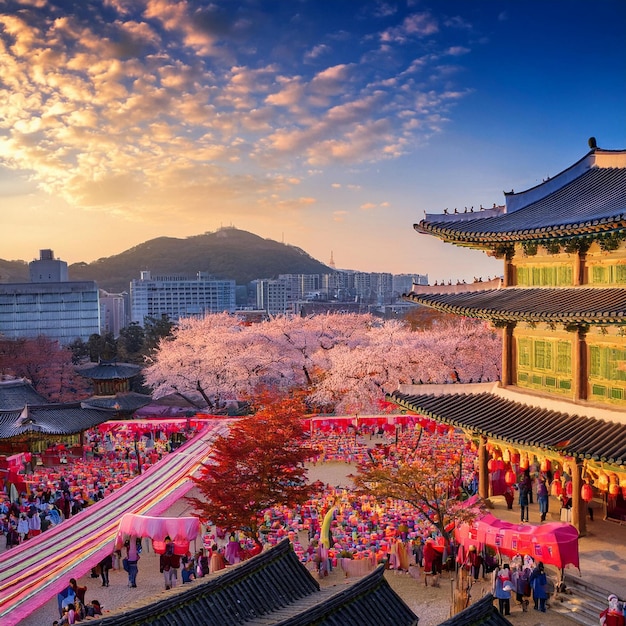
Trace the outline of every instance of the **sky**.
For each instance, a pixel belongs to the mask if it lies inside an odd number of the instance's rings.
[[[482,252],[455,247],[413,230],[424,214],[504,203],[504,191],[522,191],[565,169],[588,153],[588,137],[596,137],[599,148],[626,149],[626,2],[622,0],[417,0],[402,1],[334,0],[80,0],[0,0],[0,259],[30,261],[47,248],[69,263],[108,257],[160,236],[183,238],[231,226],[299,247],[322,262],[358,271],[427,274],[432,281],[500,275],[503,265]]]

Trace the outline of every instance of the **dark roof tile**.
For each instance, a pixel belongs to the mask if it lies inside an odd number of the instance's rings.
[[[132,412],[151,403],[152,399],[150,396],[133,392],[121,392],[111,396],[94,396],[82,401],[82,406],[86,408],[91,408],[106,409],[127,412]]]
[[[137,365],[127,363],[107,362],[103,361],[99,363],[92,363],[87,365],[79,366],[76,370],[80,375],[93,380],[106,380],[121,379],[123,380],[131,378],[139,374],[142,368]]]
[[[34,404],[39,405],[48,402],[45,398],[36,392],[31,383],[25,379],[20,378],[18,379],[4,380],[0,381],[0,408],[5,410],[16,409],[21,409],[28,404]]]
[[[535,407],[503,398],[490,393],[451,393],[443,395],[428,394],[420,395],[402,393],[397,391],[387,396],[389,400],[410,411],[428,416],[438,421],[460,427],[514,444],[539,447],[584,459],[600,460],[618,466],[626,464],[626,424],[613,422]]]
[[[440,221],[432,217],[415,225],[416,230],[436,235],[454,242],[496,242],[537,238],[555,238],[580,234],[592,230],[596,232],[603,225],[602,231],[626,227],[626,168],[601,168],[593,167],[561,188],[541,199],[517,210],[496,216],[470,220],[464,219],[455,221],[448,216]]]
[[[430,294],[414,293],[404,296],[408,300],[447,312],[477,318],[513,322],[522,321],[576,323],[623,323],[626,315],[626,288],[563,287],[557,288],[510,287],[503,289],[493,289],[455,293]]]
[[[440,626],[512,626],[512,623],[499,613],[493,603],[494,596],[489,593],[449,619],[441,623]]]
[[[69,435],[78,433],[93,427],[110,419],[112,415],[110,411],[88,408],[82,408],[79,403],[66,404],[49,404],[37,406],[26,406],[19,410],[0,410],[0,439],[6,439],[31,434]]]
[[[343,587],[320,589],[319,584],[297,557],[287,538],[273,548],[205,580],[199,580],[189,589],[180,588],[163,599],[135,608],[91,622],[96,626],[168,626],[179,624],[186,626],[228,626],[238,624],[253,626],[308,626],[314,624],[321,626],[378,626],[383,623],[392,623],[396,626],[417,626],[418,618],[391,588],[384,578],[384,570],[382,566],[370,574]]]

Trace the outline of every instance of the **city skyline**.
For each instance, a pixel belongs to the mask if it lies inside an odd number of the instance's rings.
[[[0,64],[4,95],[0,100],[0,194],[2,198],[0,258],[30,260],[39,249],[49,248],[68,263],[106,258],[158,236],[188,237],[229,225],[299,247],[320,261],[355,271],[428,274],[432,281],[501,274],[501,263],[480,252],[460,249],[415,233],[412,226],[428,213],[505,203],[503,190],[522,191],[567,168],[588,151],[587,139],[593,135],[602,149],[626,148],[626,40],[623,35],[626,7],[622,1],[489,2],[350,2],[302,1],[192,2],[109,0],[72,4],[42,0],[6,1],[0,13]]]

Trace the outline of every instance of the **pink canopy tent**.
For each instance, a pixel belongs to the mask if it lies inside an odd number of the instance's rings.
[[[161,517],[155,517],[133,514],[126,514],[120,519],[115,543],[116,549],[121,549],[126,539],[133,537],[147,537],[152,539],[154,551],[162,555],[165,551],[165,538],[169,536],[174,544],[174,554],[184,555],[189,549],[190,542],[197,538],[200,528],[199,519],[195,517],[179,517],[175,518]]]
[[[470,545],[491,547],[503,555],[510,557],[528,554],[537,561],[556,566],[561,569],[570,564],[579,569],[578,531],[572,524],[559,522],[547,523],[541,525],[519,524],[503,521],[488,513],[470,524],[460,524],[455,531],[455,538],[465,553]]]

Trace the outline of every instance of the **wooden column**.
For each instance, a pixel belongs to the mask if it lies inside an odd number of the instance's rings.
[[[581,498],[582,478],[582,464],[579,460],[572,464],[572,498],[571,523],[576,527],[581,537],[586,535],[586,529],[587,503]]]
[[[515,323],[508,323],[502,326],[502,366],[501,381],[503,388],[514,384],[515,378],[515,343],[513,339],[513,332],[515,327]]]
[[[584,326],[578,326],[573,334],[573,344],[572,375],[573,393],[574,401],[586,400],[588,395],[588,364],[586,334],[588,329]]]
[[[486,447],[487,443],[487,438],[481,435],[479,438],[478,461],[478,495],[485,500],[489,497],[489,473],[488,466],[489,454]]]
[[[505,288],[513,285],[513,269],[512,263],[510,258],[505,257],[504,263],[503,280],[502,287]]]

